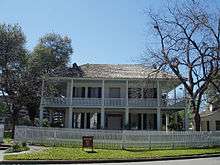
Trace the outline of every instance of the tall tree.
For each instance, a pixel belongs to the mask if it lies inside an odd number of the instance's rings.
[[[149,48],[150,56],[148,56],[147,60],[152,62],[156,65],[158,70],[164,69],[175,74],[184,86],[188,94],[192,111],[194,115],[194,122],[195,130],[200,131],[200,118],[199,111],[203,95],[213,79],[219,72],[220,50],[220,19],[219,14],[216,10],[204,7],[201,1],[181,1],[167,7],[167,11],[162,16],[151,12],[149,15],[153,23],[152,27],[160,44],[160,48],[154,49]]]
[[[27,79],[26,84],[23,84],[28,88],[23,88],[26,90],[23,90],[24,98],[27,98],[25,104],[28,110],[30,119],[31,119],[32,123],[33,124],[34,124],[34,120],[39,107],[40,100],[41,88],[42,77],[45,75],[49,74],[58,68],[66,68],[70,60],[70,56],[72,55],[73,51],[71,44],[71,40],[70,38],[66,36],[62,36],[58,34],[52,33],[50,33],[40,38],[39,42],[34,49],[29,59],[28,64],[27,70],[24,79]]]
[[[0,83],[0,87],[1,93],[7,105],[7,107],[11,107],[12,120],[13,130],[14,131],[15,126],[16,122],[17,122],[19,109],[21,108],[19,92],[18,93],[21,81],[21,77],[22,73],[25,68],[26,56],[25,41],[26,43],[25,37],[20,26],[16,24],[14,25],[0,24],[0,78],[1,76]]]
[[[70,59],[70,55],[74,52],[73,51],[71,44],[71,40],[70,38],[66,36],[62,36],[58,34],[53,33],[49,33],[42,37],[37,45],[34,49],[31,59],[30,58],[31,69],[34,73],[40,75],[47,74],[54,70],[55,68],[62,67],[66,67],[68,64]]]

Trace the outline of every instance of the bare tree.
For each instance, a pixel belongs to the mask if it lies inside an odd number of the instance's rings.
[[[202,98],[209,85],[211,84],[213,79],[219,72],[220,52],[220,19],[218,11],[203,6],[202,2],[190,1],[184,1],[185,3],[174,4],[167,7],[167,12],[162,16],[149,12],[149,15],[151,19],[156,36],[161,46],[157,49],[149,48],[148,54],[150,53],[146,61],[150,61],[154,63],[154,68],[156,64],[157,70],[166,70],[175,74],[184,86],[188,94],[192,111],[194,115],[194,124],[196,132],[200,130],[200,117],[199,112]]]

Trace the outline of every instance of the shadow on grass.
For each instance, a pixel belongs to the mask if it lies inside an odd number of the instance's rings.
[[[97,153],[97,152],[93,150],[94,151],[86,151],[84,152],[91,153]]]
[[[125,151],[134,152],[142,152],[149,151],[151,150],[143,149],[124,149]]]

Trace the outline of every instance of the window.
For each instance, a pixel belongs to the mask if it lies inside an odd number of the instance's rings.
[[[216,121],[216,130],[220,130],[220,121]]]
[[[85,87],[73,87],[73,97],[80,98],[85,98]]]
[[[146,98],[157,98],[157,89],[155,88],[144,88],[143,93],[143,97]]]
[[[89,87],[88,90],[88,98],[101,98],[102,96],[101,97],[102,92],[101,91],[101,87]]]
[[[120,98],[120,88],[118,87],[111,87],[113,88],[109,88],[109,98]]]
[[[141,88],[128,88],[128,98],[141,98],[142,94],[141,93]]]

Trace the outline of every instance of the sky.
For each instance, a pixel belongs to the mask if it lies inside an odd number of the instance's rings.
[[[39,0],[35,1],[29,0],[0,0],[0,23],[6,23],[11,24],[18,23],[22,28],[26,36],[27,42],[27,47],[30,51],[36,45],[40,37],[47,33],[53,32],[69,36],[72,40],[72,46],[74,50],[71,60],[71,62],[77,62],[78,64],[91,63],[110,63],[114,64],[121,63],[136,63],[144,51],[146,39],[146,31],[147,17],[145,11],[151,6],[159,6],[161,1],[156,2],[152,0]]]
[[[146,46],[150,44],[156,44],[151,35],[147,30],[151,25],[146,12],[150,8],[158,10],[159,13],[167,2],[166,0],[34,0],[0,0],[0,23],[12,24],[17,23],[21,26],[26,36],[27,42],[27,48],[31,51],[38,41],[38,39],[47,33],[53,32],[69,36],[72,40],[72,46],[74,50],[71,60],[72,63],[75,62],[79,64],[92,63],[106,64],[107,63],[115,64],[130,63],[139,63],[142,55],[144,54]]]

